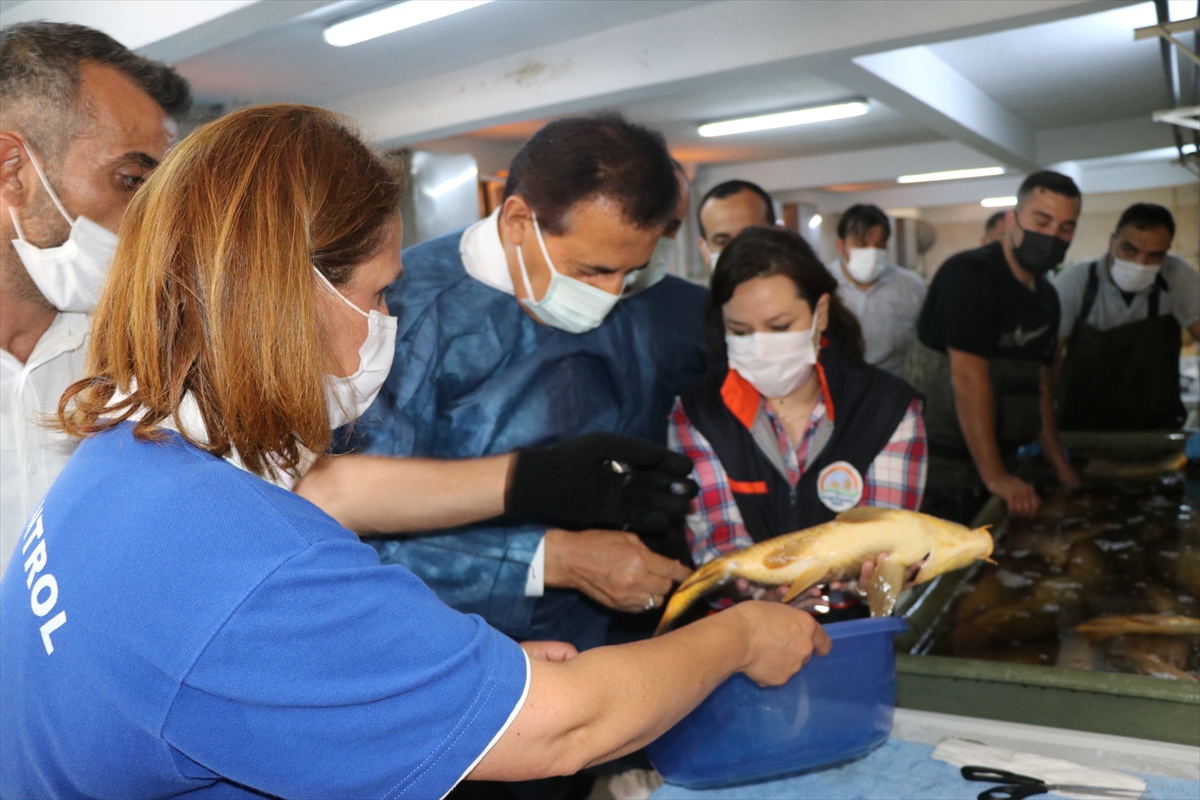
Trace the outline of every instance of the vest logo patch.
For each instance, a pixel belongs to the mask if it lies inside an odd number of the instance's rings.
[[[837,513],[845,511],[857,506],[863,495],[864,483],[862,476],[853,465],[845,461],[837,461],[825,467],[819,474],[817,482],[817,493],[820,500],[826,507]]]

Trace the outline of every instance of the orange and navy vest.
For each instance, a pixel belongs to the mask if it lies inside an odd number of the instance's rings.
[[[709,441],[729,478],[731,488],[749,534],[756,542],[825,522],[837,515],[818,498],[817,483],[822,468],[839,461],[850,462],[864,479],[872,462],[889,440],[915,398],[921,397],[908,383],[880,369],[855,363],[846,358],[835,341],[824,337],[817,367],[828,419],[833,423],[833,431],[794,487],[750,433],[761,404],[761,395],[743,378],[726,366],[711,371],[681,395],[682,405],[691,423]]]

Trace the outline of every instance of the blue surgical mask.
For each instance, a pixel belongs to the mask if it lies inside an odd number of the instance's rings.
[[[548,253],[534,214],[533,227],[543,256],[551,272],[551,280],[545,296],[539,301],[533,301],[534,295],[528,275],[521,246],[516,246],[517,257],[527,297],[520,301],[536,319],[549,326],[577,334],[588,332],[598,327],[619,300],[619,296],[611,294],[580,280],[564,275],[556,270]]]
[[[672,238],[660,237],[649,262],[644,268],[630,273],[626,276],[624,296],[632,296],[652,287],[662,280],[667,274],[667,265],[674,250],[676,240]]]

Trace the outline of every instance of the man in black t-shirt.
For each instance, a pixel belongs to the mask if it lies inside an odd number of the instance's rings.
[[[960,501],[974,485],[1005,498],[1012,516],[1032,516],[1041,502],[1032,486],[1009,473],[1004,461],[1022,444],[1036,439],[1063,484],[1078,481],[1064,455],[1055,423],[1051,371],[1056,349],[1060,312],[1057,294],[1044,274],[1063,260],[1080,212],[1081,194],[1070,177],[1044,170],[1030,175],[1019,188],[1017,207],[1006,214],[1006,229],[999,241],[950,257],[935,275],[918,322],[918,340],[908,361],[908,378],[926,397],[925,417],[931,457],[927,492],[928,510],[938,512],[939,490],[959,498],[948,516],[966,517],[974,512]],[[940,473],[971,476],[969,481],[943,480]]]

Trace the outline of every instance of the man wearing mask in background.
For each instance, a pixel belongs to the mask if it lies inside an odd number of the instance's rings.
[[[886,215],[878,206],[858,204],[847,209],[839,219],[835,246],[839,257],[826,265],[838,282],[838,292],[846,306],[855,314],[861,324],[865,343],[865,360],[870,365],[879,367],[901,378],[905,378],[905,362],[910,345],[916,335],[916,323],[926,292],[925,284],[916,274],[888,262],[886,249],[890,234],[890,224]]]
[[[1168,255],[1175,232],[1175,219],[1165,207],[1141,202],[1124,210],[1111,237],[1109,253],[1097,259],[1073,265],[1058,275],[1054,282],[1061,305],[1058,410],[1060,428],[1078,430],[1129,430],[1180,429],[1186,417],[1180,396],[1179,367],[1181,327],[1200,340],[1200,272],[1181,259]]]
[[[62,391],[82,374],[89,320],[111,261],[121,217],[138,184],[163,156],[176,135],[172,116],[186,112],[191,101],[187,82],[167,66],[139,56],[101,32],[77,25],[37,22],[12,26],[0,31],[0,220],[4,241],[0,255],[0,574],[9,560],[23,526],[74,450],[75,443],[41,425],[42,415],[55,413]]]
[[[623,298],[636,295],[656,285],[668,276],[668,266],[677,246],[678,236],[690,206],[690,182],[681,164],[672,159],[679,188],[679,200],[671,220],[660,237],[650,261],[645,268],[634,271],[626,281],[623,293]]]
[[[1063,452],[1054,416],[1052,367],[1057,347],[1060,314],[1057,294],[1045,274],[1061,263],[1072,239],[1081,207],[1081,193],[1069,177],[1046,170],[1029,175],[1019,188],[1016,208],[1007,212],[1005,235],[997,242],[950,257],[934,277],[918,322],[918,339],[911,348],[907,371],[910,382],[926,396],[925,417],[930,453],[925,511],[967,523],[990,492],[1004,497],[1012,516],[1033,516],[1040,502],[1034,487],[1011,474],[1007,462],[1019,446],[1036,439],[1062,484],[1078,481]]]
[[[502,204],[488,219],[404,251],[405,275],[395,284],[399,327],[395,361],[381,394],[355,429],[351,447],[371,454],[410,457],[471,458],[556,442],[571,436],[602,430],[665,443],[667,416],[676,393],[703,370],[702,319],[706,291],[668,275],[640,293],[621,298],[630,275],[648,267],[676,211],[680,186],[661,135],[613,115],[560,119],[545,126],[524,145],[511,164]],[[605,530],[566,530],[511,513],[504,518],[416,537],[372,540],[384,563],[402,563],[422,578],[449,606],[478,614],[514,638],[568,640],[582,650],[604,643],[611,610],[638,612],[660,607],[672,584],[690,573],[680,562],[655,554],[635,534]]]
[[[773,226],[777,223],[772,197],[762,188],[752,182],[741,180],[732,180],[717,185],[708,191],[702,199],[698,211],[700,234],[699,245],[702,256],[711,271],[715,266],[721,250],[745,228],[762,225]]]
[[[1005,223],[1007,211],[997,211],[990,216],[985,224],[984,234],[981,239],[981,245],[985,246],[993,242],[1000,241],[1006,231]]]

